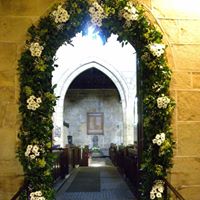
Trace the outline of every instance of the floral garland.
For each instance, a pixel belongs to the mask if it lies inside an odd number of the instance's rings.
[[[140,102],[142,102],[143,114],[144,143],[141,168],[142,172],[139,191],[141,200],[149,199],[161,199],[164,188],[162,186],[162,179],[166,176],[168,171],[172,165],[171,160],[173,156],[173,148],[174,144],[170,124],[171,116],[174,106],[174,102],[169,95],[169,85],[171,77],[171,72],[167,65],[165,54],[166,47],[162,42],[162,34],[146,19],[144,9],[136,2],[125,0],[120,1],[116,0],[111,1],[105,0],[69,0],[63,4],[55,5],[47,16],[41,18],[37,26],[34,25],[28,30],[29,38],[26,42],[26,48],[22,54],[19,62],[20,84],[20,111],[22,119],[19,135],[20,142],[18,150],[18,157],[22,164],[24,171],[25,181],[28,185],[29,192],[21,194],[21,199],[54,199],[54,195],[52,175],[52,167],[54,159],[51,150],[51,138],[53,125],[52,116],[57,97],[54,94],[54,88],[51,84],[52,71],[54,70],[54,56],[58,48],[65,42],[69,43],[76,33],[81,32],[85,33],[85,27],[92,25],[98,30],[106,40],[112,33],[118,35],[118,40],[123,45],[128,42],[136,48],[139,65],[138,77],[142,82]]]

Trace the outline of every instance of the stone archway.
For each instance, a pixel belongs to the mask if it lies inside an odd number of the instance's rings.
[[[94,60],[89,58],[89,59],[85,60],[85,63],[77,66],[72,67],[64,73],[62,77],[58,83],[55,92],[56,96],[60,97],[55,108],[55,112],[53,116],[54,122],[54,127],[59,127],[61,132],[61,143],[56,143],[63,147],[64,145],[63,128],[63,117],[64,101],[65,95],[70,85],[75,78],[80,74],[86,70],[91,68],[95,68],[99,70],[109,77],[112,80],[116,87],[119,93],[121,101],[122,106],[123,120],[124,127],[123,128],[123,142],[125,145],[129,144],[133,144],[134,140],[134,133],[133,135],[134,130],[133,123],[134,117],[133,113],[134,105],[132,100],[135,96],[134,91],[131,91],[131,90],[128,86],[126,81],[116,69],[111,65],[95,58]],[[132,110],[132,112],[129,111]]]

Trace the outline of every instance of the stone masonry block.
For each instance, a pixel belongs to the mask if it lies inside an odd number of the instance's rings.
[[[193,82],[192,80],[193,84],[193,88],[198,89],[200,89],[200,72],[193,72],[192,74],[192,78]]]
[[[13,196],[18,190],[21,185],[22,185],[23,181],[23,177],[21,176],[13,176],[1,177],[0,175],[0,199],[5,200],[10,200]],[[5,168],[8,166],[4,166]]]
[[[199,197],[200,185],[198,186],[190,186],[186,187],[188,186],[182,188],[178,190],[186,200],[188,199],[189,200],[199,200]]]
[[[171,84],[171,88],[174,89],[187,89],[191,88],[192,83],[191,82],[191,73],[189,72],[177,71],[173,71]]]
[[[178,138],[177,144],[178,156],[199,156],[200,148],[200,131],[199,133],[200,127],[200,122],[179,122],[177,126]]]
[[[200,45],[173,45],[172,48],[175,65],[176,70],[185,70],[199,72],[200,70]]]
[[[0,0],[0,15],[4,15],[21,16],[29,16],[36,15],[37,13],[37,1],[27,0],[11,0],[7,1],[3,0]]]
[[[18,42],[22,41],[24,42],[27,38],[27,29],[31,26],[32,22],[32,19],[27,17],[0,17],[0,28],[1,26],[0,33],[0,41],[13,42]]]
[[[199,171],[200,165],[200,157],[175,157],[174,160],[174,165],[172,170],[171,171],[171,182],[173,186],[180,188],[184,186],[185,185],[189,186],[190,185],[200,185],[200,175]]]
[[[200,95],[200,91],[178,91],[177,94],[177,108],[178,120],[181,121],[200,121],[200,108],[199,103]]]
[[[13,70],[16,66],[17,60],[16,62],[17,48],[16,44],[12,43],[6,43],[0,42],[0,71],[8,71]],[[0,32],[2,31],[1,29]],[[1,36],[1,32],[0,34]],[[1,82],[1,78],[0,80]]]
[[[56,3],[60,3],[61,1],[61,3],[65,0],[41,0],[43,1],[39,0],[36,0],[37,3],[38,13],[40,15],[46,14],[47,10],[51,8],[53,4],[54,5]]]
[[[11,102],[9,103],[13,102],[14,104],[15,100],[15,88],[13,87],[0,87],[0,102]]]
[[[200,29],[200,19],[198,20],[180,20],[178,21],[180,32],[179,36],[180,42],[178,43],[187,44],[199,44],[200,42],[200,33],[199,35]]]
[[[7,161],[5,160],[11,160],[16,158],[16,152],[15,154],[16,148],[16,132],[15,128],[0,128],[0,133],[1,139],[0,144],[1,160]]]
[[[178,25],[178,21],[176,20],[170,19],[172,20],[164,19],[160,19],[160,22],[162,27],[164,31],[164,35],[166,34],[168,39],[170,43],[179,43],[180,28],[179,30]]]
[[[0,87],[11,87],[15,85],[15,71],[10,70],[8,71],[0,71]]]
[[[9,128],[15,128],[17,123],[17,117],[18,105],[7,102],[2,102],[4,103],[0,103],[1,112],[0,117],[0,127]]]
[[[159,18],[163,18],[188,19],[200,19],[200,14],[199,9],[200,5],[200,1],[194,0],[189,0],[191,1],[185,0],[152,0],[151,2],[152,6],[152,10],[154,15]]]
[[[168,19],[160,19],[161,24],[170,41],[170,43],[179,44],[193,44],[200,43],[200,38],[199,31],[200,33],[200,28],[199,23],[200,25],[200,19],[198,20],[186,20]]]

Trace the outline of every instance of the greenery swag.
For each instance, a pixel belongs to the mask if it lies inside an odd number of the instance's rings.
[[[118,35],[118,40],[124,45],[129,42],[137,51],[137,56],[141,73],[139,78],[142,83],[143,116],[144,144],[141,167],[143,172],[140,181],[140,200],[155,199],[162,199],[164,190],[162,179],[166,176],[168,171],[172,165],[171,161],[173,154],[173,146],[174,144],[170,127],[171,114],[174,106],[174,102],[169,95],[169,87],[171,72],[167,65],[165,54],[166,45],[162,44],[162,35],[145,16],[145,11],[143,7],[136,2],[125,0],[68,0],[62,4],[54,5],[52,9],[46,16],[41,18],[37,25],[33,25],[28,29],[29,38],[26,42],[26,47],[21,56],[19,62],[20,84],[20,101],[21,125],[19,135],[20,142],[18,150],[18,156],[24,170],[25,181],[28,185],[29,192],[21,194],[21,199],[27,199],[36,200],[55,199],[54,195],[52,175],[52,167],[54,159],[51,151],[52,131],[53,127],[52,118],[57,97],[53,94],[56,86],[52,86],[51,81],[54,68],[55,54],[58,48],[64,43],[70,44],[73,37],[79,32],[86,33],[89,26],[94,26],[106,41],[112,33]]]

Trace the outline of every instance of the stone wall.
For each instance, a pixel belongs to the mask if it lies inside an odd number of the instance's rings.
[[[173,71],[173,76],[171,86],[171,93],[175,99],[177,104],[173,119],[173,124],[174,136],[176,140],[176,145],[174,161],[174,166],[172,170],[172,174],[170,175],[172,183],[186,199],[197,200],[199,199],[200,179],[200,132],[200,109],[199,105],[200,101],[200,36],[200,2],[193,0],[189,1],[185,0],[180,1],[176,0],[160,1],[156,0],[152,0],[150,4],[150,8],[156,19],[163,29],[165,35],[165,39],[168,43],[169,54],[168,55],[171,67]]]
[[[66,96],[64,106],[64,120],[69,123],[69,128],[68,130],[69,134],[73,136],[73,144],[83,146],[88,144],[90,148],[93,147],[93,135],[87,135],[87,113],[92,112],[102,112],[104,116],[104,121],[103,125],[104,129],[104,135],[98,135],[98,146],[103,149],[108,149],[111,143],[119,144],[123,143],[123,119],[122,106],[120,102],[119,93],[115,90],[106,90],[102,89],[98,90],[80,90],[77,89],[73,90],[69,90]]]
[[[174,135],[177,143],[176,154],[174,158],[174,166],[171,176],[172,183],[176,186],[186,199],[195,200],[199,200],[200,178],[200,172],[199,174],[200,164],[199,146],[200,140],[200,110],[199,106],[200,100],[200,36],[200,2],[196,0],[140,0],[146,7],[163,29],[165,39],[168,44],[168,56],[170,65],[174,73],[171,88],[171,92],[177,103],[173,120]],[[8,0],[0,0],[0,96],[0,134],[1,138],[0,143],[0,199],[9,200],[13,194],[17,191],[21,178],[22,170],[15,156],[15,152],[17,143],[17,135],[20,119],[18,112],[18,90],[17,61],[19,57],[26,38],[26,31],[29,26],[40,18],[49,8],[55,2],[59,0]]]

